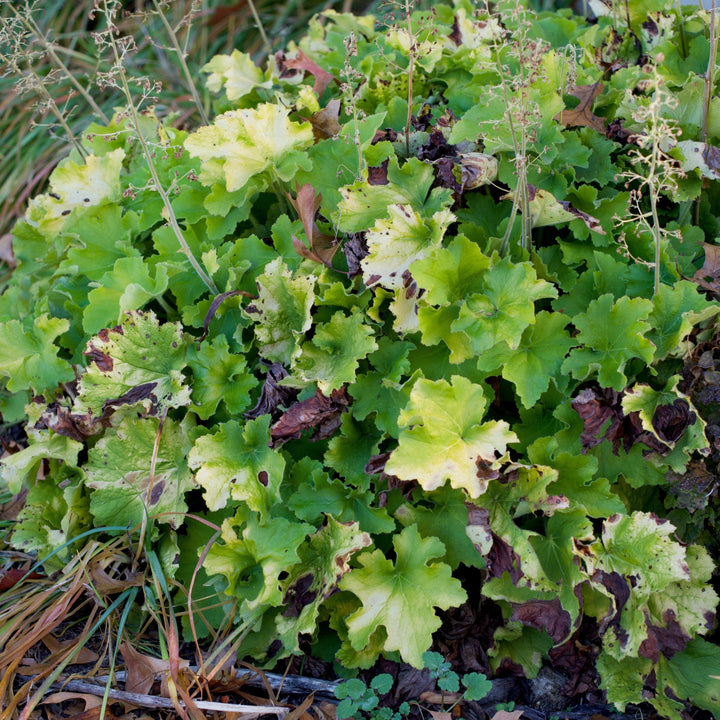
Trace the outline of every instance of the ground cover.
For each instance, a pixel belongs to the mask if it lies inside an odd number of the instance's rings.
[[[520,716],[543,713],[647,710],[662,718],[711,717],[720,711],[720,650],[714,641],[718,435],[717,396],[719,101],[716,92],[717,39],[714,12],[655,1],[595,7],[592,19],[570,9],[542,13],[513,2],[477,7],[463,1],[425,11],[398,4],[381,17],[327,11],[309,22],[306,32],[259,64],[240,50],[218,54],[203,67],[211,110],[196,93],[196,119],[179,127],[159,112],[161,93],[151,80],[135,84],[126,69],[131,48],[110,5],[98,6],[94,42],[111,59],[104,80],[124,101],[111,120],[90,123],[13,230],[13,252],[0,301],[0,405],[7,453],[0,465],[8,527],[0,654],[7,716],[28,716],[72,662],[126,664],[126,686],[147,695],[156,672],[166,678],[160,694],[181,715],[203,716],[198,701],[241,690],[237,679],[210,685],[231,657],[290,673],[355,679],[339,689],[338,717],[361,714],[380,720],[448,711],[479,718],[516,699]],[[104,683],[103,713],[118,692],[111,674]],[[291,712],[319,712],[308,700]]]

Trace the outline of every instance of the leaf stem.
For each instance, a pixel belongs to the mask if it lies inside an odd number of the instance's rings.
[[[210,121],[200,98],[186,62],[185,55],[179,45],[176,32],[170,25],[162,9],[157,0],[152,1],[169,36],[186,80],[187,85],[204,125],[209,125]]]

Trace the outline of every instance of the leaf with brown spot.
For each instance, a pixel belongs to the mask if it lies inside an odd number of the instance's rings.
[[[303,257],[325,265],[332,268],[332,258],[340,246],[334,237],[323,233],[318,227],[315,221],[323,197],[319,192],[316,196],[313,186],[307,183],[297,189],[297,195],[295,200],[288,194],[290,201],[301,219],[306,235],[310,242],[310,249],[294,236],[292,236],[293,248]]]
[[[579,99],[579,104],[573,108],[563,110],[559,116],[559,121],[567,127],[585,126],[594,129],[599,132],[605,134],[606,130],[606,123],[604,119],[594,114],[591,109],[594,99],[604,91],[604,84],[599,81],[593,84],[581,86],[571,85],[565,88],[567,94]]]

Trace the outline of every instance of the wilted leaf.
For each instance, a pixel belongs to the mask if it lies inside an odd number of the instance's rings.
[[[342,127],[338,121],[341,108],[341,103],[339,99],[335,98],[328,102],[327,106],[314,113],[310,119],[315,139],[317,141],[332,137],[336,137],[341,131]]]
[[[197,471],[196,480],[205,490],[205,501],[210,511],[224,508],[230,499],[241,501],[257,512],[264,513],[279,498],[279,489],[285,466],[285,459],[269,447],[269,432],[270,416],[264,415],[243,425],[234,420],[215,426],[215,432],[198,438],[187,459],[190,468]]]
[[[595,98],[603,92],[604,86],[601,80],[591,85],[580,86],[570,85],[566,87],[566,94],[578,98],[580,102],[576,107],[563,110],[560,114],[560,122],[567,127],[586,126],[594,129],[601,133],[605,134],[606,120],[595,115],[592,111],[592,105]]]
[[[161,680],[160,697],[169,697],[167,680],[170,675],[171,667],[171,660],[165,660],[140,653],[128,641],[120,644],[120,650],[127,668],[127,674],[125,684],[125,691],[147,695],[155,682],[155,676],[160,674]],[[189,660],[179,659],[180,668],[189,667]]]
[[[271,428],[271,437],[274,445],[295,438],[299,438],[303,431],[311,428],[316,429],[312,439],[322,439],[330,436],[340,425],[342,413],[346,411],[350,401],[344,386],[326,396],[318,389],[313,397],[294,403]]]
[[[310,245],[309,249],[293,235],[293,245],[295,249],[301,256],[315,261],[332,268],[332,259],[340,246],[335,237],[322,233],[318,227],[315,220],[322,201],[322,196],[319,192],[316,196],[313,186],[308,183],[298,188],[295,199],[288,195],[289,200],[298,213]]]
[[[720,246],[704,243],[703,246],[705,252],[704,265],[693,275],[693,280],[700,286],[717,294],[720,294]]]

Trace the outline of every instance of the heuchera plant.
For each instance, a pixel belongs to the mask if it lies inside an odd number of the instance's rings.
[[[483,605],[500,607],[488,671],[514,666],[532,678],[549,656],[560,671],[594,661],[600,685],[617,708],[646,699],[664,717],[679,718],[688,704],[720,714],[720,649],[704,638],[714,627],[717,601],[703,507],[677,504],[677,485],[693,485],[686,468],[709,454],[705,424],[694,407],[683,365],[695,346],[712,338],[719,290],[712,245],[719,235],[720,109],[715,90],[709,13],[652,0],[617,6],[592,22],[570,12],[534,13],[500,3],[491,11],[460,1],[385,27],[374,18],[328,12],[311,23],[306,37],[259,68],[239,50],[207,63],[208,89],[218,94],[213,122],[187,133],[150,115],[119,114],[109,126],[90,125],[83,141],[87,159],[72,155],[53,172],[48,192],[35,198],[14,232],[15,270],[0,299],[0,405],[4,424],[24,424],[28,446],[2,460],[2,478],[12,492],[29,491],[12,539],[17,547],[37,551],[51,570],[73,553],[73,538],[93,526],[126,526],[157,548],[167,574],[186,586],[194,579],[195,631],[232,619],[246,630],[240,653],[267,664],[303,650],[352,668],[369,668],[381,656],[421,667],[445,609],[461,606],[469,597],[457,571],[482,587]],[[209,532],[197,516],[221,527],[220,537],[208,548]]]

